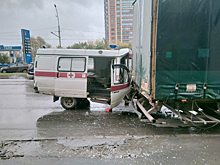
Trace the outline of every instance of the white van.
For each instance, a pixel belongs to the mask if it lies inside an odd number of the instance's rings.
[[[34,84],[34,88],[40,93],[51,95],[55,98],[52,100],[57,101],[61,96],[61,105],[66,109],[72,109],[76,107],[80,104],[86,104],[89,97],[91,101],[102,103],[106,103],[110,105],[110,109],[116,107],[130,91],[130,76],[128,67],[129,65],[129,55],[130,51],[129,49],[113,50],[99,50],[77,49],[39,49],[35,59]]]

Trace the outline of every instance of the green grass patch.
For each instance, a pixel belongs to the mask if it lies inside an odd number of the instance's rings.
[[[0,77],[14,76],[27,76],[27,73],[0,73]]]

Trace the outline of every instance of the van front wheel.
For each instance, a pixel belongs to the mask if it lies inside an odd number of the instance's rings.
[[[76,98],[66,97],[61,97],[61,101],[60,101],[63,108],[67,110],[69,110],[74,109],[77,105],[77,99]]]

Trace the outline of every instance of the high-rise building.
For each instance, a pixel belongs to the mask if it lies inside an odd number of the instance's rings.
[[[108,42],[117,44],[119,42],[118,41],[127,43],[132,41],[133,20],[133,9],[132,2],[133,4],[134,0],[104,0],[105,24],[105,37]]]

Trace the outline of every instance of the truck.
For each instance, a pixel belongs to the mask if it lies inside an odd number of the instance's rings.
[[[54,102],[60,99],[60,102],[63,108],[68,110],[78,108],[84,106],[89,106],[89,102],[87,98],[90,98],[90,101],[107,104],[109,105],[109,110],[119,105],[130,91],[131,87],[131,83],[130,72],[128,68],[130,63],[129,57],[132,52],[127,48],[123,49],[117,50],[101,50],[79,49],[38,49],[34,65],[34,89],[38,92],[43,94],[52,95]]]
[[[137,101],[132,103],[139,117],[146,117],[152,122],[156,122],[155,113],[160,112],[162,107],[165,107],[177,115],[181,121],[198,126],[202,125],[209,126],[216,126],[220,121],[219,112],[220,114],[220,51],[220,1],[216,0],[135,0],[133,3],[134,8],[133,29],[133,37],[132,46],[133,58],[132,83],[135,90],[133,94],[133,100]]]

